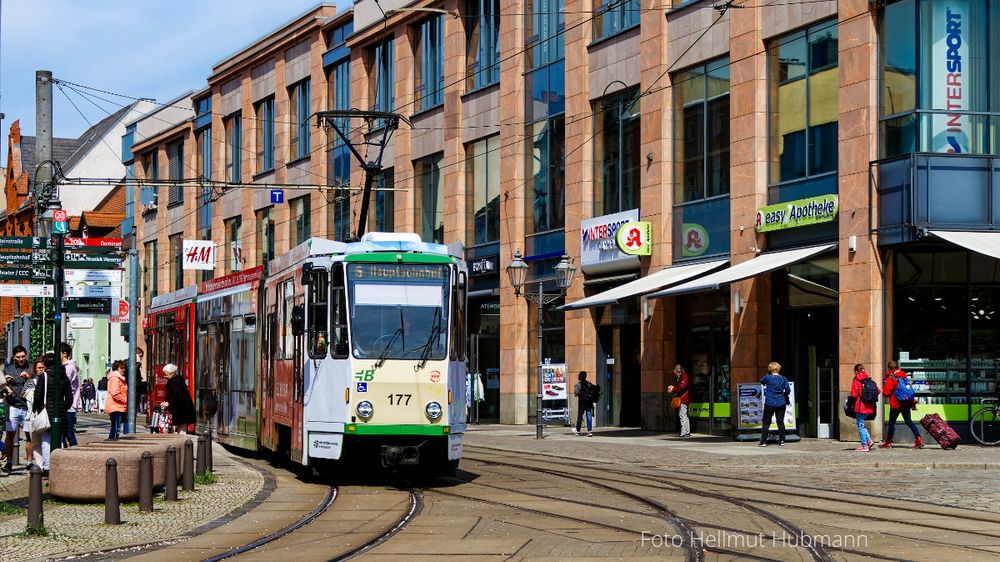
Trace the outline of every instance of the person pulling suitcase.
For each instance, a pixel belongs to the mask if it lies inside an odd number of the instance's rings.
[[[887,365],[888,371],[884,378],[883,395],[888,398],[890,413],[888,425],[885,438],[878,448],[893,448],[893,440],[897,418],[901,415],[905,423],[914,435],[914,448],[920,449],[924,448],[924,442],[915,423],[911,420],[911,410],[916,410],[915,391],[905,372],[899,368],[895,361],[889,361]]]

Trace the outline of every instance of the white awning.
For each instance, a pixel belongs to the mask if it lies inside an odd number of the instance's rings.
[[[723,259],[686,265],[681,265],[667,268],[657,272],[563,306],[560,310],[571,310],[611,304],[615,303],[622,299],[656,290],[667,286],[685,281],[699,275],[705,274],[726,264],[729,260]]]
[[[765,253],[745,262],[740,263],[731,267],[665,290],[650,294],[647,298],[657,298],[687,293],[691,293],[717,289],[723,285],[749,278],[775,270],[836,248],[838,244],[834,243],[820,246]]]
[[[957,231],[943,231],[931,230],[930,233],[949,242],[981,254],[1000,259],[1000,232],[979,232]]]

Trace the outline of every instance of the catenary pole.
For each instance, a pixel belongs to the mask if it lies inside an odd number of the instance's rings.
[[[129,309],[128,346],[129,350],[128,365],[127,425],[129,432],[136,433],[136,417],[137,393],[136,382],[139,378],[137,356],[137,326],[138,316],[137,312],[138,276],[138,255],[136,243],[136,233],[134,226],[131,235],[131,247],[129,251],[129,293],[128,297]]]

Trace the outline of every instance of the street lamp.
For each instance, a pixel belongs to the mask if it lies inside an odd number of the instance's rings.
[[[543,385],[542,372],[542,348],[543,344],[542,327],[544,310],[545,306],[563,297],[566,291],[571,285],[576,268],[572,264],[568,256],[564,253],[554,269],[557,284],[560,289],[558,293],[543,293],[543,282],[539,280],[534,281],[537,285],[538,289],[537,293],[522,292],[526,280],[529,267],[523,259],[520,251],[515,251],[514,259],[507,267],[507,271],[511,284],[515,291],[515,296],[523,296],[527,301],[536,303],[538,310],[537,326],[538,342],[537,350],[538,358],[536,407],[536,439],[542,439],[544,426],[542,412]]]

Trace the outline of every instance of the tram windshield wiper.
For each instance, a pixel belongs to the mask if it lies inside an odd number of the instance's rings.
[[[402,337],[402,345],[405,350],[405,334],[403,312],[402,307],[399,307],[400,325],[393,334],[380,354],[373,367],[377,369],[383,365],[387,358],[389,352],[398,337]]]
[[[434,323],[427,341],[423,347],[418,364],[415,367],[415,371],[418,371],[424,367],[429,357],[433,345],[444,330],[441,324],[441,308],[435,308]]]

